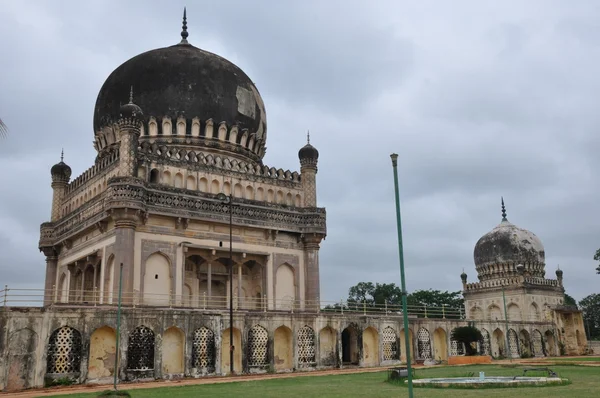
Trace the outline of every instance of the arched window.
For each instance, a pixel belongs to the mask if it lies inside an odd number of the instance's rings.
[[[159,171],[156,169],[152,169],[150,173],[150,183],[159,183]]]
[[[149,328],[145,326],[138,326],[130,335],[129,337],[127,353],[127,369],[132,370],[147,370],[154,369],[154,354],[155,336],[153,331]]]
[[[63,326],[52,333],[49,340],[47,352],[47,373],[54,374],[67,374],[80,372],[82,344],[82,340],[80,332],[73,328],[68,326]]]

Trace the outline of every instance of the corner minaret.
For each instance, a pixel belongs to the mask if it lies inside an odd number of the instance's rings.
[[[64,163],[64,151],[61,151],[61,158],[60,162],[54,165],[51,169],[52,182],[51,186],[53,190],[52,208],[51,215],[51,221],[53,222],[58,220],[61,216],[61,209],[66,189],[68,185],[72,171],[68,165]]]
[[[316,179],[317,167],[319,153],[317,149],[310,144],[310,132],[307,132],[307,144],[300,149],[298,154],[301,166],[301,173],[302,185],[304,193],[304,207],[317,207]]]
[[[118,121],[120,145],[119,155],[120,157],[119,171],[118,176],[136,176],[137,172],[136,156],[139,137],[141,133],[143,118],[143,113],[140,107],[133,103],[133,86],[130,90],[129,103],[120,107],[120,115]]]

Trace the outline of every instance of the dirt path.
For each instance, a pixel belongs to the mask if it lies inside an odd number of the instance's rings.
[[[374,368],[362,368],[340,369],[274,374],[246,375],[235,376],[231,377],[227,376],[218,376],[206,377],[195,379],[188,378],[179,380],[124,383],[119,383],[119,388],[125,390],[166,387],[223,383],[253,381],[280,378],[287,378],[313,376],[321,376],[384,371],[390,367],[378,367]],[[108,389],[112,389],[112,385],[98,385],[90,384],[88,385],[80,385],[65,387],[60,387],[33,389],[21,392],[13,393],[0,393],[0,398],[4,397],[27,398],[53,396],[67,394],[85,393],[100,392]],[[413,367],[423,367],[418,365],[413,365]]]

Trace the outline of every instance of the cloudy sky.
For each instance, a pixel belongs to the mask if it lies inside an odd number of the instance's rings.
[[[399,283],[392,168],[389,153],[398,152],[407,281],[408,290],[433,288],[454,291],[462,289],[459,275],[464,267],[470,281],[476,280],[472,252],[477,239],[500,222],[500,196],[504,196],[510,221],[539,235],[546,248],[547,275],[553,277],[557,264],[564,270],[566,290],[577,299],[599,290],[593,254],[600,245],[600,185],[598,181],[600,138],[600,24],[600,4],[596,1],[336,1],[226,1],[45,1],[3,0],[0,9],[0,116],[10,128],[10,135],[0,143],[0,285],[43,287],[45,261],[37,249],[40,223],[49,220],[51,202],[50,167],[59,160],[61,147],[75,177],[92,165],[94,158],[92,120],[97,92],[114,68],[143,51],[178,43],[183,5],[188,7],[189,42],[225,57],[240,66],[255,82],[266,103],[269,131],[266,165],[299,171],[297,151],[305,142],[305,131],[311,129],[311,141],[321,152],[318,177],[319,205],[328,208],[328,235],[321,248],[321,296],[328,301],[346,297],[348,287],[362,281]]]

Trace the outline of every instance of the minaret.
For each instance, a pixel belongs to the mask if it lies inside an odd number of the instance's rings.
[[[143,113],[140,107],[133,103],[133,87],[131,87],[129,101],[130,102],[120,107],[120,116],[118,120],[120,147],[119,155],[120,157],[119,171],[118,176],[137,176],[137,148],[143,120]]]
[[[61,158],[60,162],[54,165],[51,169],[52,184],[53,194],[51,216],[51,222],[57,221],[61,216],[61,209],[67,186],[72,172],[70,167],[63,162],[64,156],[64,151],[61,151]]]
[[[301,177],[304,194],[304,207],[317,207],[316,177],[318,160],[319,154],[317,149],[310,144],[310,134],[308,131],[307,136],[307,144],[299,150],[298,154],[301,166]]]

